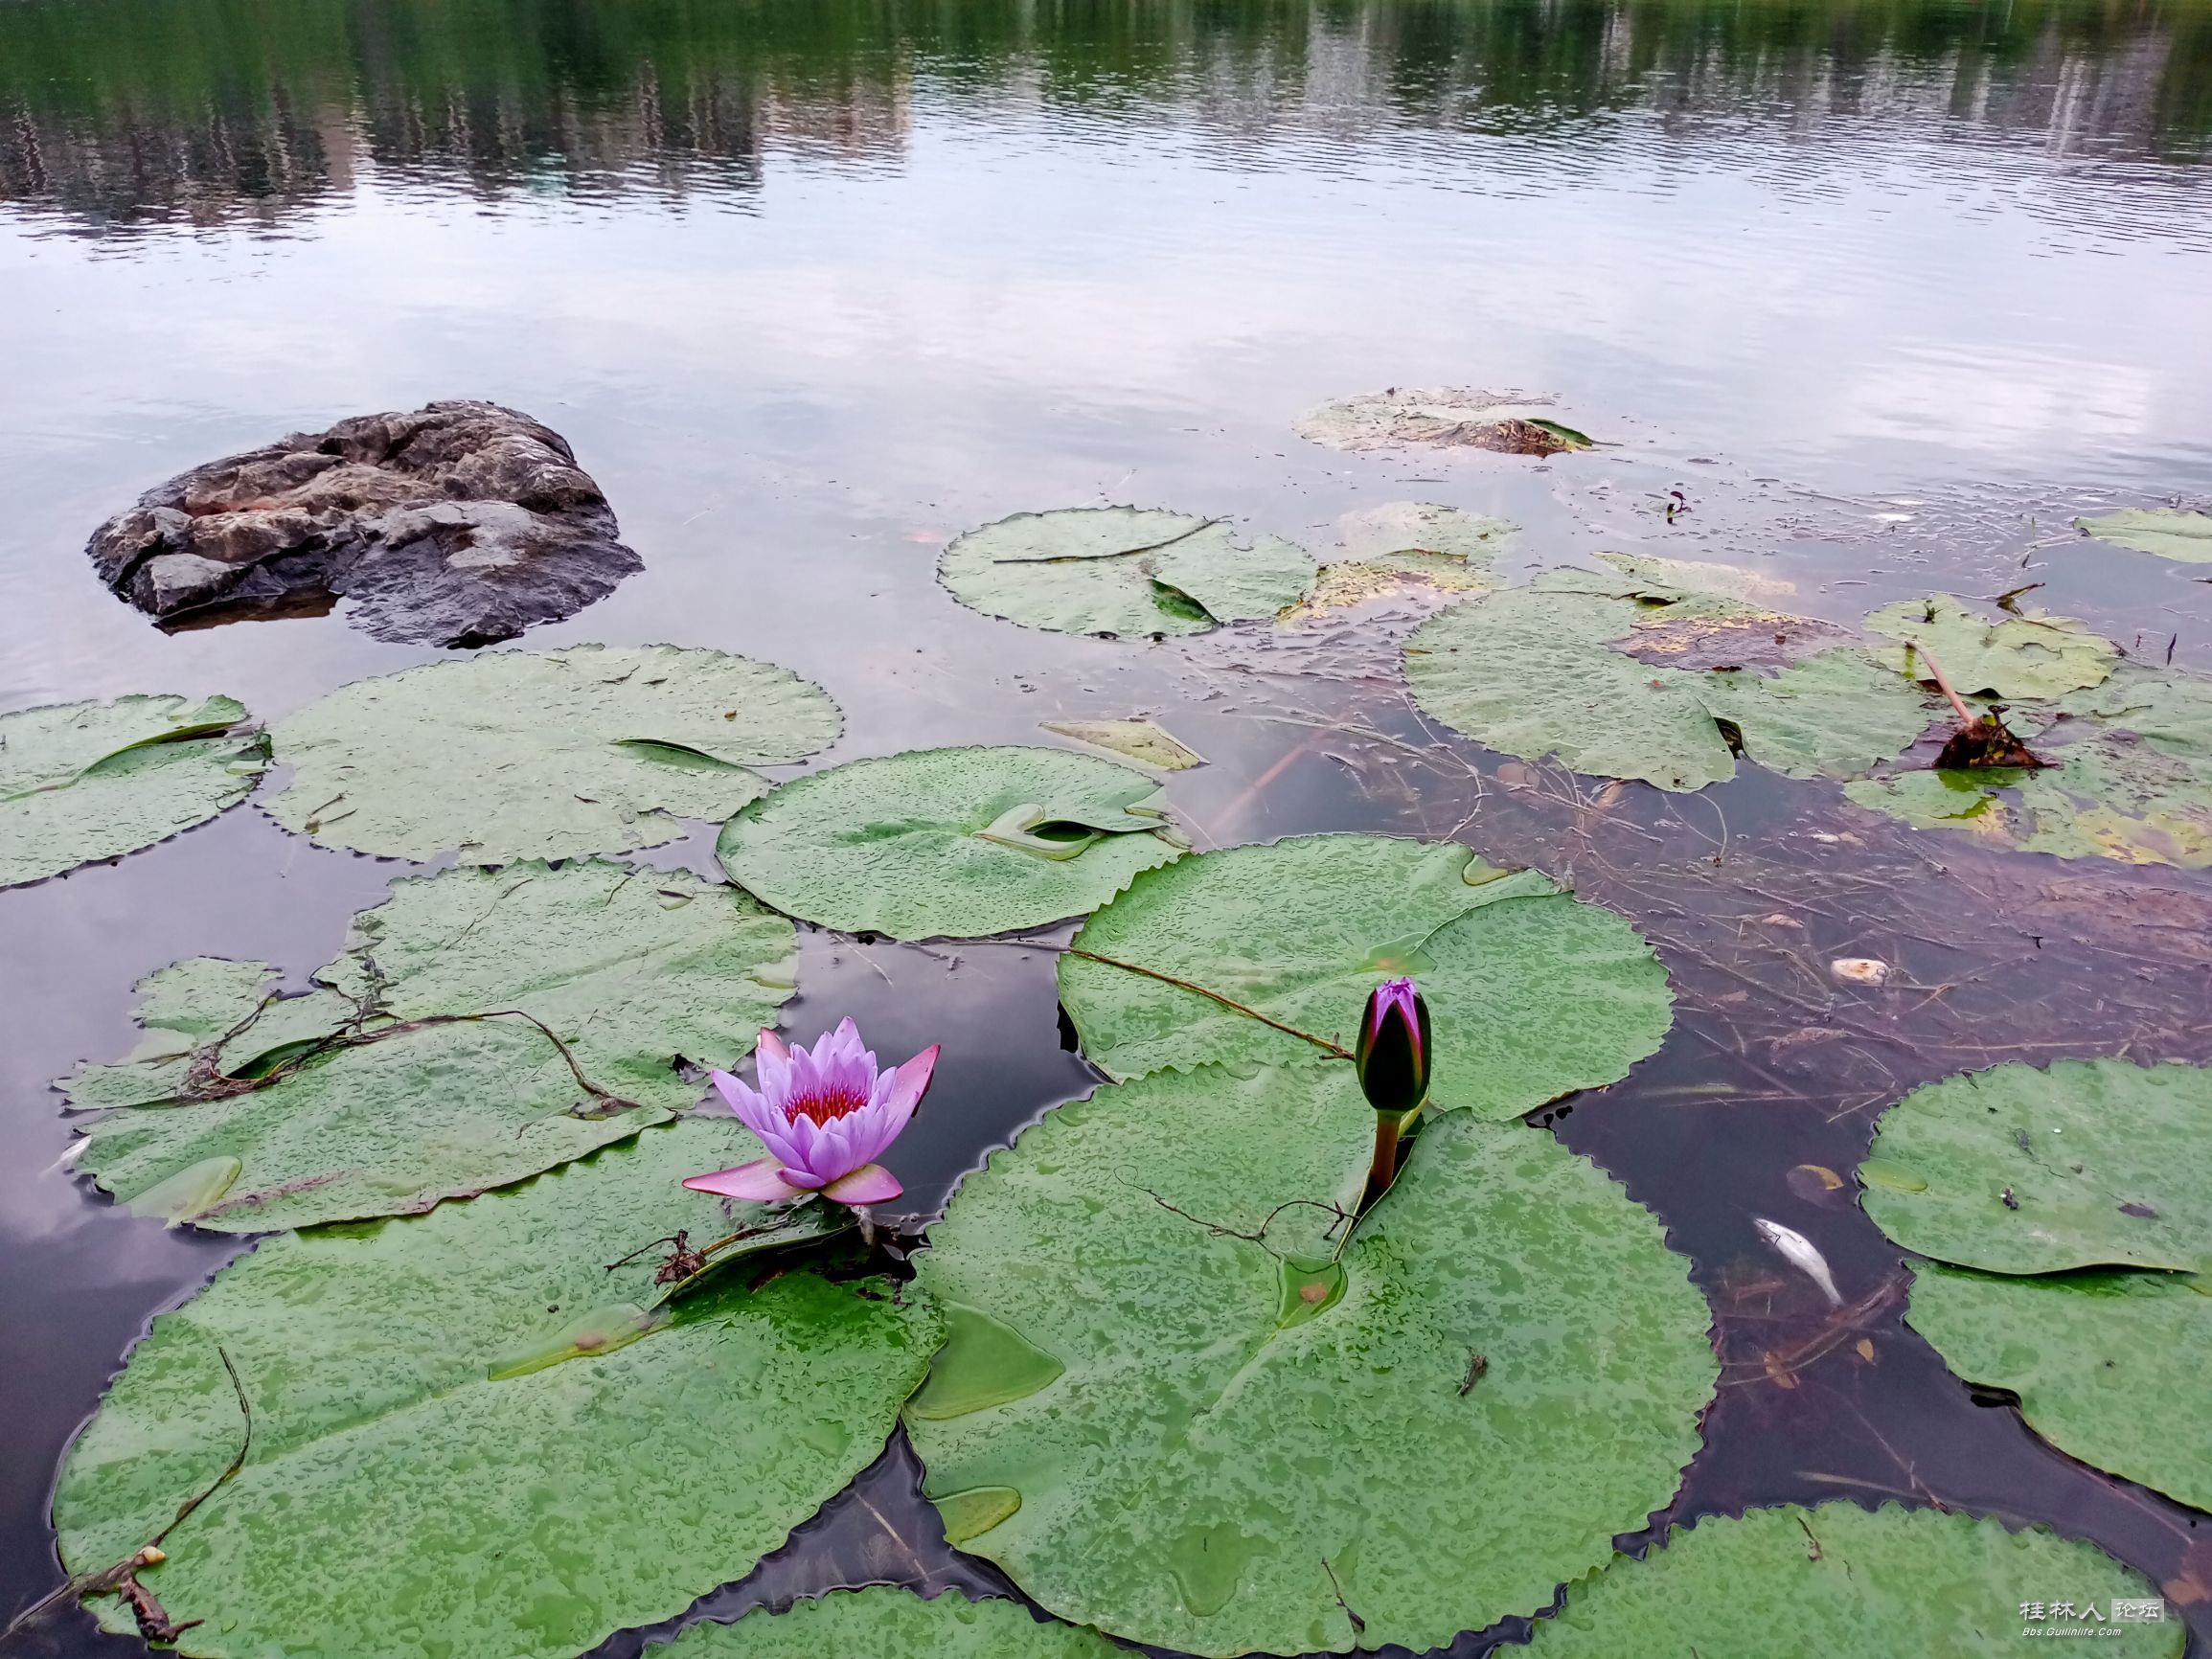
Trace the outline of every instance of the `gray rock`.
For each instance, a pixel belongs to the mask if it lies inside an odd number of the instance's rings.
[[[218,620],[230,614],[348,599],[354,624],[383,641],[470,647],[512,638],[534,625],[572,616],[644,566],[621,541],[612,510],[559,435],[516,411],[483,401],[446,399],[412,412],[359,417],[193,469],[153,489],[93,534],[87,551],[102,580],[118,595],[166,625]]]

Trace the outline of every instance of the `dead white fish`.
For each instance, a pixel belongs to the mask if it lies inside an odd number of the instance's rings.
[[[1873,958],[1837,958],[1830,964],[1831,975],[1841,983],[1872,987],[1881,986],[1890,978],[1892,970],[1888,963]]]
[[[1754,1226],[1762,1239],[1779,1255],[1813,1280],[1833,1306],[1841,1306],[1843,1301],[1829,1266],[1821,1253],[1807,1238],[1785,1225],[1767,1218],[1754,1218]]]
[[[90,1144],[90,1136],[81,1136],[75,1139],[45,1171],[50,1174],[74,1170],[76,1165]]]

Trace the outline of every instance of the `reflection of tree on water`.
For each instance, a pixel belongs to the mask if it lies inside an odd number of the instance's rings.
[[[1711,0],[1579,0],[1301,6],[1279,0],[998,0],[939,8],[882,1],[477,0],[22,0],[0,10],[0,200],[57,211],[102,228],[143,222],[275,221],[352,188],[357,169],[374,165],[435,187],[481,192],[741,193],[756,184],[764,148],[864,159],[901,154],[915,95],[948,102],[1147,110],[1242,141],[1298,134],[1351,138],[1380,127],[1506,132],[1602,143],[1633,111],[1673,128],[1748,120],[1769,133],[1851,117],[2069,150],[2193,159],[2212,131],[2212,13],[2184,3],[2045,0],[2003,8],[1822,0],[1741,7]]]

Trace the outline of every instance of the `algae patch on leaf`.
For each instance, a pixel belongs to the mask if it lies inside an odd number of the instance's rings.
[[[1095,757],[1042,747],[1007,746],[924,750],[847,763],[788,784],[732,818],[719,838],[717,853],[731,878],[785,913],[827,927],[909,939],[985,936],[1054,921],[1090,910],[1128,885],[1138,873],[1176,858],[1185,845],[1170,822],[1156,783],[1140,772]]]
[[[223,1362],[228,1356],[253,1411],[253,1441],[242,1468],[164,1539],[167,1560],[141,1577],[176,1620],[202,1619],[178,1650],[227,1659],[280,1653],[343,1653],[350,1659],[418,1659],[429,1640],[445,1659],[570,1659],[615,1629],[663,1620],[750,1567],[877,1457],[941,1333],[924,1297],[789,1269],[756,1289],[742,1279],[712,1285],[651,1318],[652,1258],[609,1273],[603,1265],[679,1228],[703,1240],[730,1230],[722,1202],[680,1187],[682,1176],[755,1155],[756,1144],[735,1124],[693,1121],[654,1129],[529,1185],[404,1220],[280,1237],[232,1264],[186,1307],[157,1318],[67,1459],[54,1503],[62,1556],[71,1572],[101,1571],[139,1548],[226,1467],[244,1430]],[[128,1613],[108,1598],[89,1604],[112,1627],[128,1628]]]
[[[989,1316],[953,1333],[935,1367],[963,1384],[947,1401],[932,1376],[906,1418],[932,1495],[960,1522],[964,1549],[995,1561],[1049,1610],[1125,1638],[1203,1655],[1308,1652],[1401,1643],[1418,1651],[1547,1603],[1558,1581],[1594,1565],[1673,1494],[1716,1377],[1705,1303],[1652,1216],[1545,1132],[1449,1110],[1424,1127],[1393,1190],[1364,1220],[1332,1273],[1338,1206],[1357,1198],[1368,1166],[1373,1121],[1349,1064],[1161,1073],[1055,1109],[963,1184],[916,1265],[932,1297]],[[1042,1351],[997,1398],[971,1385]],[[991,1513],[967,1515],[977,1493],[998,1494]]]
[[[669,1659],[1122,1659],[1127,1651],[1091,1630],[1039,1621],[1021,1602],[1001,1599],[974,1602],[952,1590],[926,1601],[903,1588],[878,1587],[837,1592],[797,1602],[782,1613],[758,1608],[730,1625],[701,1623],[689,1627],[666,1650]]]
[[[448,850],[471,865],[621,852],[675,840],[687,819],[719,821],[769,787],[751,766],[800,761],[836,739],[841,716],[822,690],[772,665],[710,649],[585,645],[549,652],[507,651],[439,663],[344,686],[279,723],[273,734],[277,759],[295,768],[291,785],[267,805],[279,823],[322,844],[422,861]]]
[[[1752,1510],[1741,1516],[1707,1516],[1676,1529],[1639,1561],[1626,1557],[1568,1586],[1562,1611],[1536,1622],[1530,1659],[1616,1659],[1629,1655],[1697,1655],[1701,1659],[1892,1659],[1902,1652],[1949,1656],[2012,1651],[2022,1632],[2021,1603],[2063,1595],[2076,1606],[2095,1602],[2101,1627],[2129,1638],[2120,1645],[2131,1654],[2170,1658],[2181,1652],[2186,1634],[2178,1619],[2127,1630],[2109,1626],[2111,1602],[2155,1598],[2153,1585],[2090,1544],[2062,1538],[2042,1528],[2012,1533],[1996,1520],[1887,1505],[1871,1511],[1838,1500],[1810,1508],[1784,1506]]]
[[[515,1182],[654,1124],[696,1102],[702,1068],[736,1063],[794,989],[795,936],[790,924],[728,889],[695,877],[594,860],[555,869],[529,863],[493,872],[467,867],[395,883],[387,903],[357,915],[344,954],[318,973],[319,989],[306,997],[270,1000],[264,966],[198,959],[164,968],[141,987],[145,1041],[124,1063],[85,1067],[61,1084],[75,1108],[117,1108],[91,1125],[81,1167],[117,1198],[134,1203],[213,1159],[235,1160],[235,1178],[186,1209],[161,1212],[216,1231],[253,1231],[423,1210],[443,1199]]]
[[[129,695],[110,701],[44,706],[0,715],[0,888],[21,885],[143,849],[211,819],[249,794],[267,764],[267,740],[234,731],[248,717],[242,704],[220,695],[198,703],[174,695]]]
[[[1418,977],[1435,1019],[1436,1082],[1441,1098],[1489,1118],[1517,1116],[1573,1090],[1613,1083],[1660,1044],[1673,1017],[1666,974],[1646,941],[1618,914],[1574,898],[1539,873],[1493,868],[1461,845],[1334,833],[1197,854],[1143,876],[1086,921],[1073,945],[1114,962],[1061,958],[1061,998],[1091,1063],[1120,1079],[1211,1062],[1339,1065],[1311,1044],[1154,974],[1172,975],[1349,1049],[1361,1004],[1379,981],[1406,973]]]
[[[1249,546],[1240,545],[1225,521],[1161,510],[1111,507],[1018,513],[961,535],[945,548],[938,578],[956,599],[972,609],[1035,628],[1136,639],[1204,632],[1220,624],[1269,617],[1295,602],[1314,578],[1314,560],[1303,549],[1277,536],[1260,536]]]

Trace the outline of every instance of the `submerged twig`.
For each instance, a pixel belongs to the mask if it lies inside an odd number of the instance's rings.
[[[1352,1053],[1336,1043],[1277,1019],[1221,993],[1189,980],[1139,965],[1072,945],[1043,947],[1154,979],[1205,997],[1269,1027],[1313,1045],[1336,1059],[1352,1060]]]

